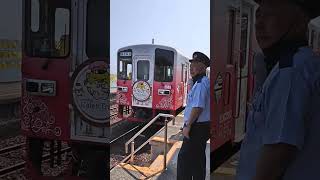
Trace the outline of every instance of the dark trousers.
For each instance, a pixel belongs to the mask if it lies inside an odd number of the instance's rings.
[[[193,180],[205,180],[206,172],[206,156],[205,152],[207,140],[210,138],[210,122],[206,123],[194,123],[191,128],[189,135],[190,139],[184,137],[182,146],[180,150],[178,155],[177,172],[177,180]]]

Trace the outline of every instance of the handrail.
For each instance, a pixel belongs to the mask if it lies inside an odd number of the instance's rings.
[[[134,154],[139,151],[143,147],[151,141],[153,137],[164,129],[165,129],[164,140],[165,140],[164,149],[164,164],[163,168],[165,171],[166,167],[167,145],[167,130],[168,118],[173,118],[174,120],[174,116],[169,114],[166,114],[160,113],[154,118],[138,132],[129,140],[125,143],[125,150],[127,154],[128,152],[128,146],[130,142],[131,144],[131,152],[130,156],[131,162],[133,162]],[[139,147],[135,150],[134,145],[134,141],[137,136],[138,136],[149,127],[152,123],[156,121],[159,117],[165,117],[165,127],[162,128],[155,134],[145,142]]]
[[[162,128],[151,137],[138,148],[134,150],[134,154],[138,152],[140,150],[148,143],[159,133],[166,127],[164,127]],[[120,163],[124,163],[129,160],[130,157],[131,159],[131,153],[130,155],[124,158]],[[133,144],[132,142],[131,144]]]
[[[157,116],[150,121],[139,131],[129,140],[125,143],[125,152],[128,153],[128,147],[129,143],[130,143],[136,139],[136,137],[137,137],[144,131],[160,117],[173,118],[174,118],[174,116],[169,114],[167,114],[159,113]]]

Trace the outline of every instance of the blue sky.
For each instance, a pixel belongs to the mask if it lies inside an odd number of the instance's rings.
[[[151,44],[153,37],[155,40],[155,44],[165,45],[177,48],[184,56],[191,57],[194,51],[200,51],[210,56],[210,0],[111,0],[111,18],[110,23],[111,32],[110,37],[111,49],[110,53],[111,59],[111,72],[112,74],[116,73],[116,54],[118,49],[125,46],[137,44]]]

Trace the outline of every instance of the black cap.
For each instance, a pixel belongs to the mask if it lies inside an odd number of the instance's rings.
[[[320,0],[288,0],[286,1],[294,3],[296,4],[302,8],[309,16],[310,18],[314,18],[318,16],[320,16]],[[262,0],[253,0],[257,3],[260,4]]]
[[[204,54],[200,52],[194,52],[193,55],[192,59],[189,60],[189,62],[196,61],[201,62],[207,66],[208,68],[210,65],[210,59]]]

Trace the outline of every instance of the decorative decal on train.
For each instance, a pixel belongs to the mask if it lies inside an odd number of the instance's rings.
[[[123,94],[118,93],[116,97],[117,99],[117,103],[123,105],[129,105],[130,104],[126,96]]]
[[[166,96],[165,98],[164,96],[156,106],[156,108],[161,109],[173,109],[173,100],[172,96]]]
[[[34,133],[41,133],[47,135],[51,135],[59,137],[62,133],[62,131],[60,127],[55,126],[56,122],[55,116],[50,112],[47,105],[40,99],[34,96],[33,97],[26,95],[23,98],[23,102],[24,106],[22,108],[22,116],[24,117],[21,121],[21,129],[23,130],[30,131],[30,130]]]
[[[133,86],[133,96],[136,100],[140,101],[144,101],[148,100],[151,95],[151,88],[149,84],[145,81],[137,81]]]
[[[73,100],[75,105],[77,109],[83,116],[91,121],[96,122],[105,122],[107,117],[107,101],[109,96],[108,91],[109,85],[109,81],[107,77],[108,72],[107,71],[107,66],[106,62],[102,61],[92,61],[88,60],[90,61],[84,63],[83,65],[78,68],[73,77],[74,78],[72,91],[73,93]]]
[[[221,73],[219,73],[215,81],[214,88],[214,97],[216,102],[218,103],[222,96],[222,95],[223,79],[221,75]]]

